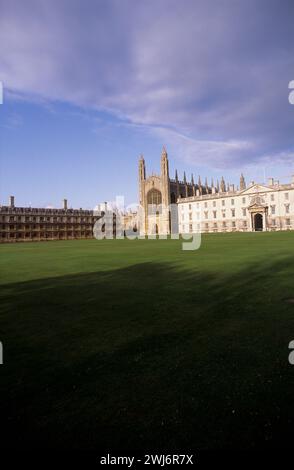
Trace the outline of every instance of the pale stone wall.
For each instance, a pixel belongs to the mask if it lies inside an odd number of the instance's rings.
[[[139,193],[141,210],[139,211],[140,227],[140,234],[142,235],[159,233],[157,234],[166,234],[170,233],[170,220],[168,208],[170,203],[170,184],[167,153],[164,148],[161,158],[161,175],[152,175],[146,178],[145,163],[143,158],[140,159],[139,166]],[[161,204],[157,211],[155,207],[153,213],[152,208],[148,203],[148,195],[154,190],[160,192]]]
[[[142,155],[139,161],[139,199],[140,203],[139,218],[140,235],[154,234],[157,233],[163,235],[170,234],[171,230],[171,223],[170,204],[176,204],[178,197],[186,197],[195,195],[199,193],[204,194],[208,194],[213,190],[206,182],[203,186],[199,178],[197,185],[194,182],[193,174],[191,177],[191,182],[187,182],[186,176],[184,172],[184,180],[180,181],[176,172],[175,179],[171,179],[169,175],[169,168],[168,155],[164,147],[161,156],[161,167],[160,175],[153,175],[146,177],[145,161]],[[162,201],[162,208],[154,213],[149,211],[148,199],[148,195],[152,190],[156,190],[160,192]]]
[[[292,176],[292,182],[288,184],[281,184],[272,182],[268,185],[258,184],[253,184],[242,191],[230,191],[191,197],[183,199],[178,199],[178,208],[179,232],[184,233],[202,231],[200,232],[254,231],[258,228],[264,231],[283,230],[294,230],[294,180]],[[258,217],[261,223],[261,227],[258,226]]]

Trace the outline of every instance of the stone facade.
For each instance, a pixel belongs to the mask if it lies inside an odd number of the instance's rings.
[[[146,176],[145,160],[142,156],[139,161],[139,212],[122,215],[108,210],[106,204],[104,210],[97,211],[78,209],[68,209],[66,198],[63,202],[63,208],[59,209],[22,207],[15,207],[14,196],[10,197],[9,205],[0,207],[0,243],[7,242],[80,239],[93,238],[93,226],[100,217],[105,216],[112,220],[110,227],[111,235],[116,236],[117,216],[125,233],[139,231],[140,235],[153,234],[212,232],[257,231],[294,230],[294,175],[288,184],[282,184],[270,178],[267,185],[252,182],[247,188],[242,174],[239,187],[235,189],[234,185],[226,184],[222,176],[220,183],[208,185],[207,177],[203,185],[199,176],[196,185],[192,174],[191,181],[187,183],[186,174],[181,182],[176,171],[174,180],[170,178],[168,156],[164,147],[161,156],[161,170],[159,175]],[[175,208],[171,217],[171,206]]]
[[[137,232],[138,230],[139,223],[138,218],[138,214],[139,213],[130,211],[131,212],[121,214],[120,217],[120,221],[123,228],[125,234],[133,234]]]
[[[215,192],[208,195],[201,195],[182,199],[178,201],[179,233],[200,232],[221,232],[244,231],[259,231],[294,230],[294,176],[291,181],[289,184],[281,184],[271,178],[266,185],[262,184],[251,183],[248,187],[241,190],[234,190],[230,187],[228,191]]]
[[[171,203],[177,203],[176,224],[179,233],[254,231],[294,230],[294,175],[288,184],[282,184],[270,178],[267,185],[252,182],[247,188],[244,176],[240,175],[240,182],[237,188],[232,184],[226,184],[223,177],[215,185],[212,179],[210,187],[205,178],[205,184],[201,183],[200,176],[196,185],[192,174],[191,182],[187,182],[185,172],[183,181],[179,181],[177,171],[174,179],[170,179],[167,151],[163,148],[161,159],[161,175],[153,175],[146,177],[145,159],[141,157],[139,161],[139,196],[141,211],[139,216],[140,226],[140,234],[171,234],[171,220],[170,207]]]
[[[0,242],[36,241],[53,240],[82,239],[93,238],[93,227],[95,222],[99,217],[92,210],[74,209],[67,209],[67,200],[64,200],[63,208],[59,209],[20,207],[15,207],[13,195],[11,195],[9,205],[0,207]]]
[[[190,182],[187,181],[185,172],[183,180],[179,181],[177,171],[175,174],[175,179],[171,179],[169,175],[169,167],[168,156],[165,148],[163,148],[161,156],[161,170],[160,175],[153,174],[146,178],[146,169],[144,157],[142,155],[139,161],[139,200],[140,206],[139,217],[140,235],[153,234],[169,234],[171,231],[171,218],[169,208],[170,204],[176,204],[178,199],[192,197],[198,194],[205,195],[211,194],[213,189],[208,185],[207,178],[203,186],[200,177],[195,185],[193,174]]]

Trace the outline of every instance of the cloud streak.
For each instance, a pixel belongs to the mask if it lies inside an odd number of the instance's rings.
[[[164,140],[180,158],[192,164],[223,168],[235,168],[250,164],[256,164],[279,157],[281,164],[291,165],[293,154],[294,108],[288,103],[288,82],[294,78],[293,30],[294,5],[292,1],[189,1],[162,0],[146,2],[107,0],[82,2],[77,0],[51,1],[2,1],[0,24],[0,43],[5,45],[0,52],[0,78],[14,94],[32,99],[59,100],[112,113],[119,119],[131,125],[142,126]]]

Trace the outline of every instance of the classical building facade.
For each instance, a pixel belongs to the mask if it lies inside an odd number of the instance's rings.
[[[171,219],[175,222],[179,233],[249,231],[263,231],[286,230],[294,229],[294,176],[288,184],[282,184],[270,178],[267,184],[259,184],[252,182],[247,188],[244,176],[240,176],[240,184],[237,188],[231,184],[226,184],[223,177],[215,185],[213,181],[209,187],[206,177],[204,185],[199,177],[196,185],[192,174],[191,181],[187,182],[185,174],[183,180],[179,181],[177,171],[173,180],[169,176],[169,168],[167,152],[164,147],[161,157],[161,171],[159,175],[146,176],[145,160],[142,156],[139,161],[139,198],[142,209],[139,218],[140,234],[168,234],[176,231],[171,228]],[[173,202],[177,204],[176,214],[171,215],[170,206]]]
[[[59,209],[20,207],[15,207],[14,197],[10,196],[9,206],[0,206],[0,242],[36,241],[53,240],[82,239],[93,238],[93,227],[96,221],[99,217],[94,211],[79,209],[68,209],[66,198],[63,202],[63,208]]]
[[[200,232],[264,231],[287,230],[294,230],[294,176],[288,184],[282,184],[270,178],[267,185],[252,183],[247,187],[236,190],[232,187],[224,191],[214,192],[209,195],[201,195],[185,198],[178,201],[179,233]]]

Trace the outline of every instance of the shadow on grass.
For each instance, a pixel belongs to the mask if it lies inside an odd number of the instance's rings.
[[[294,337],[294,306],[283,300],[293,296],[294,258],[271,264],[255,265],[233,276],[186,271],[167,264],[146,263],[119,270],[54,278],[8,285],[3,289],[1,299],[1,337],[4,348],[4,364],[1,368],[1,422],[6,435],[1,445],[11,447],[32,447],[134,449],[233,448],[247,448],[260,446],[285,447],[293,432],[293,414],[294,368],[288,364],[288,344]]]

